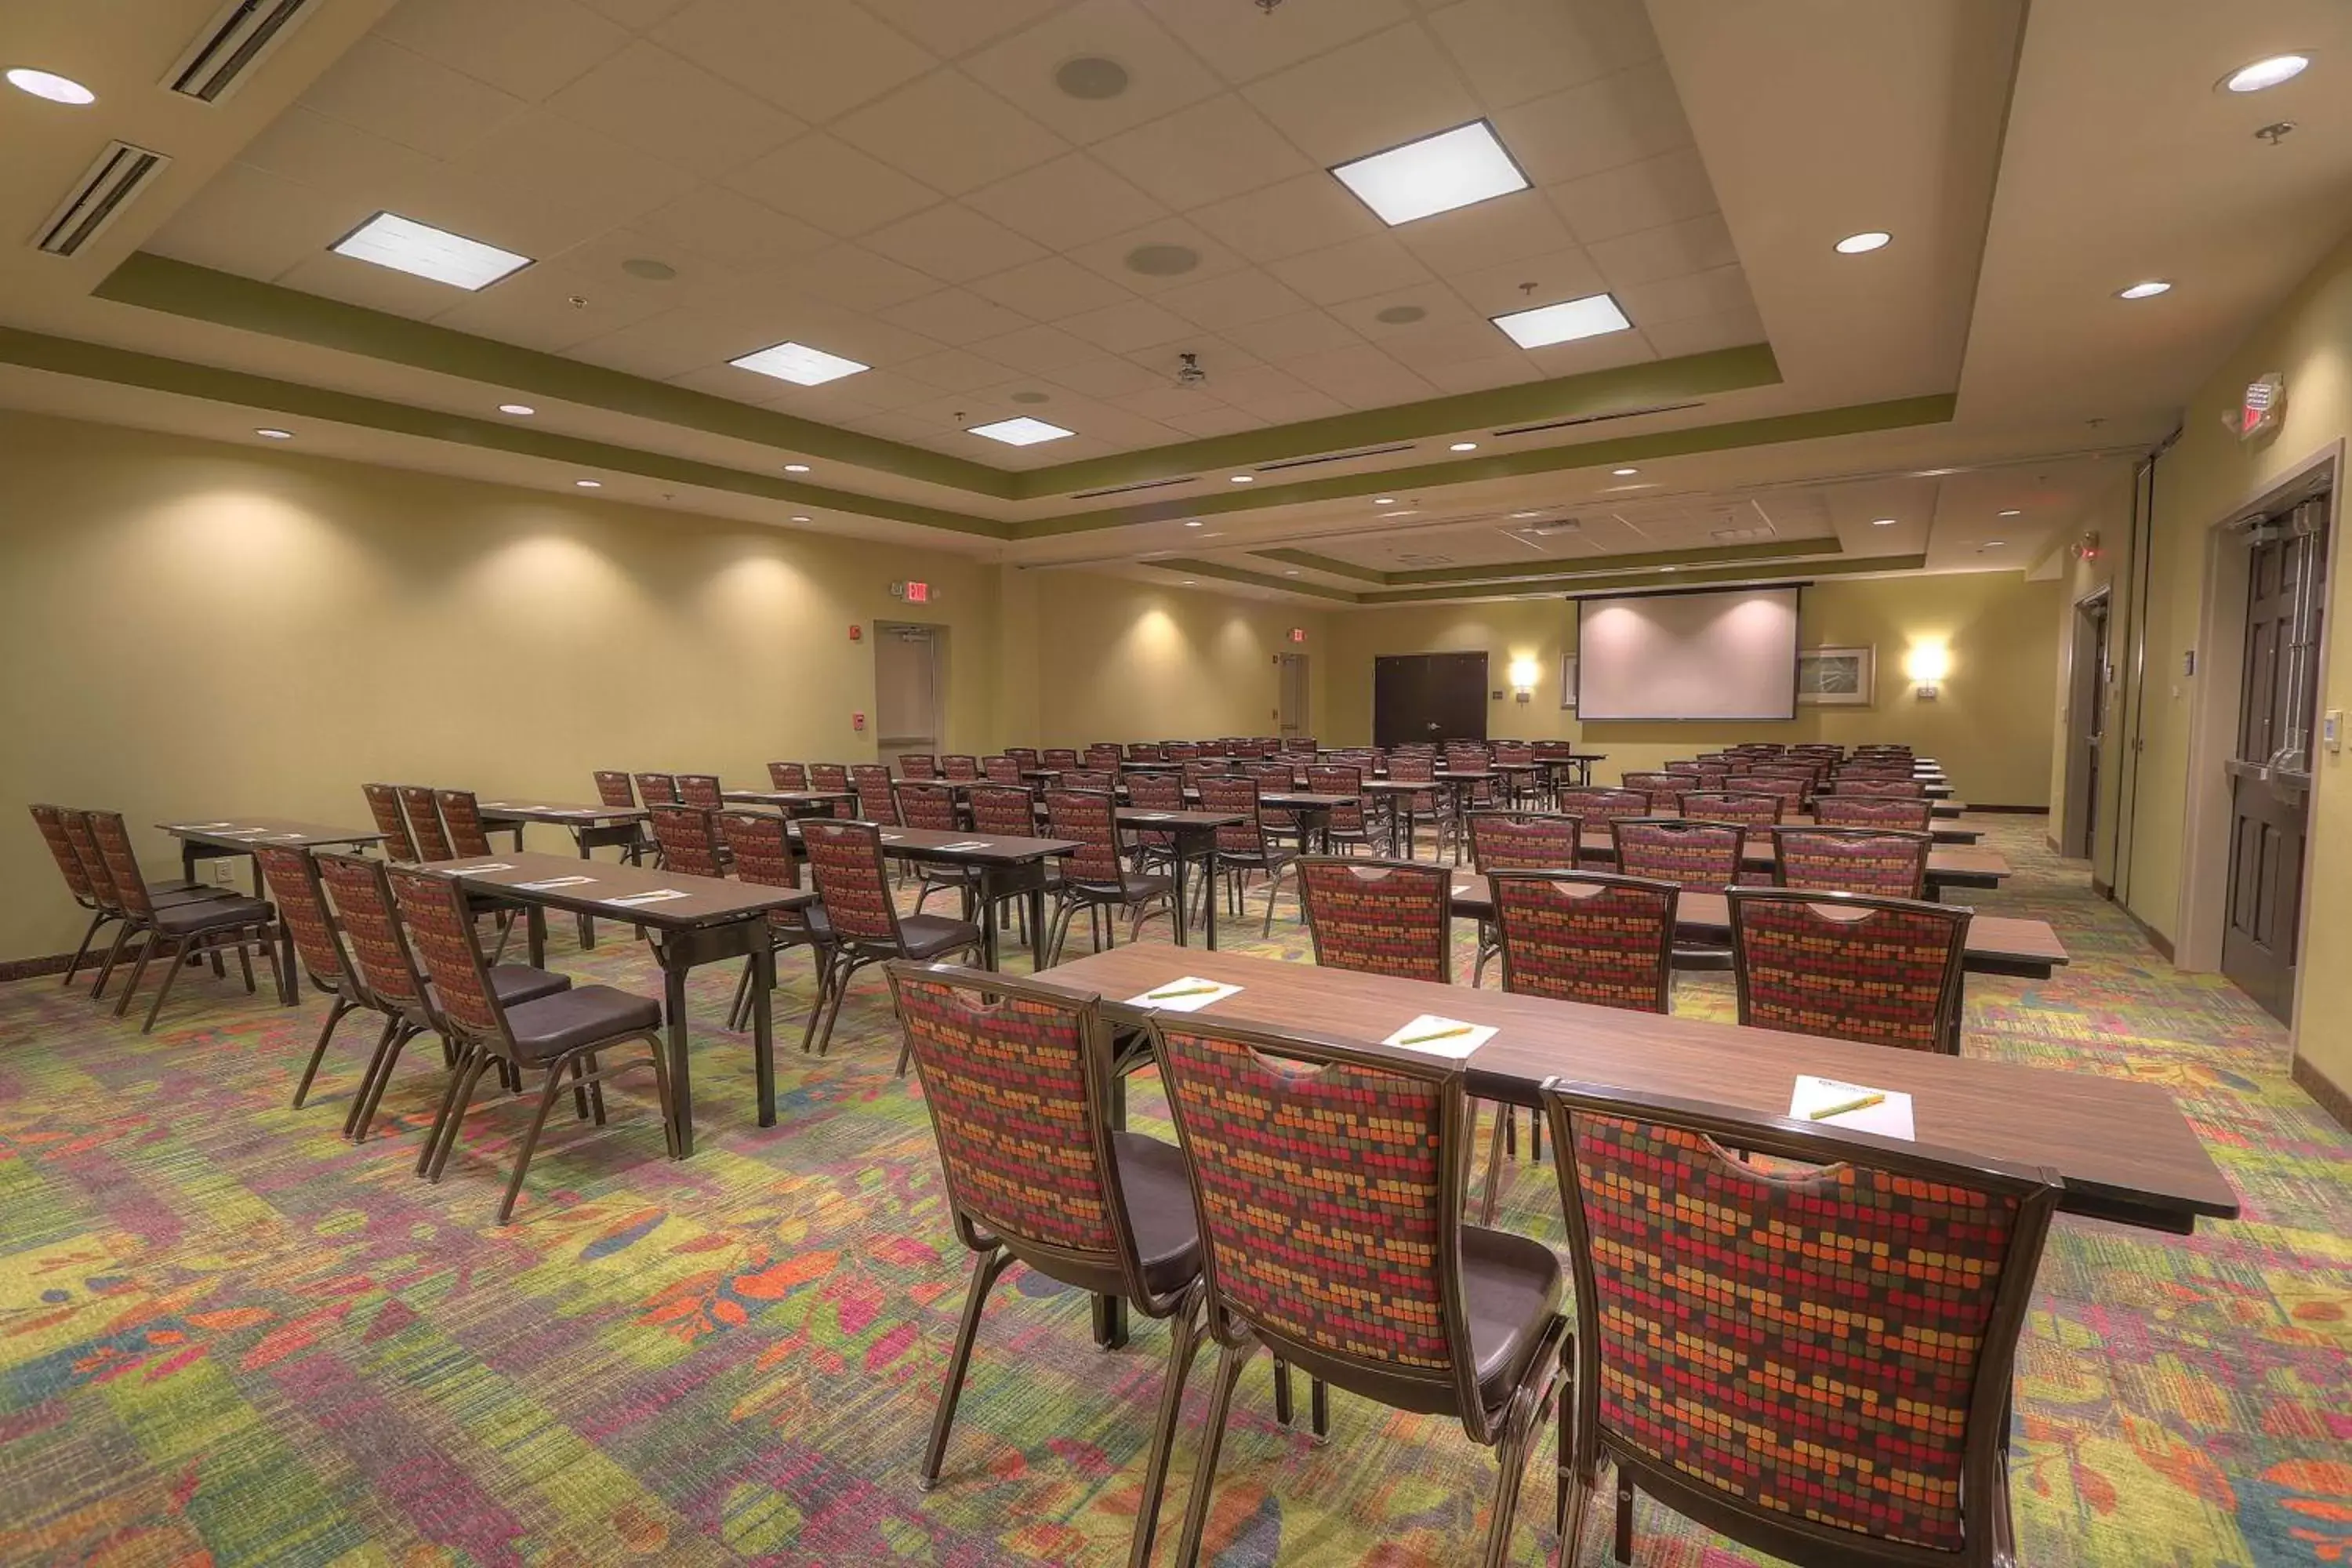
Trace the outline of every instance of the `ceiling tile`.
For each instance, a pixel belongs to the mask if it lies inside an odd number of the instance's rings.
[[[1585,248],[1613,289],[1622,289],[1735,264],[1738,261],[1727,224],[1719,214],[1709,215],[1595,243]]]
[[[835,243],[824,231],[783,215],[724,186],[711,185],[698,188],[644,216],[634,228],[669,247],[709,258],[728,267],[748,268],[770,267],[814,255]]]
[[[856,149],[822,133],[799,139],[730,177],[729,186],[782,213],[845,238],[856,236],[934,204],[935,193]]]
[[[1052,326],[1032,325],[1013,332],[978,342],[970,349],[973,354],[1000,362],[1003,365],[1042,375],[1061,367],[1097,357],[1097,350],[1084,341]]]
[[[1466,0],[1434,9],[1428,21],[1468,81],[1489,106],[1503,107],[1591,80],[1658,56],[1660,48],[1641,0],[1579,0],[1571,5],[1554,0]]]
[[[1528,190],[1423,219],[1395,230],[1397,239],[1433,270],[1450,276],[1574,247],[1575,238],[1541,192]]]
[[[963,205],[948,202],[869,234],[863,243],[888,257],[947,281],[962,282],[1042,258],[1045,253],[1040,247]]]
[[[895,367],[901,375],[948,392],[970,392],[1003,381],[1006,368],[1001,362],[961,349],[952,349]]]
[[[1431,322],[1392,331],[1378,340],[1381,349],[1408,368],[1424,374],[1438,367],[1497,359],[1499,348],[1518,358],[1518,353],[1490,322],[1467,316],[1462,319]]]
[[[884,320],[950,345],[960,346],[1017,330],[1028,324],[1024,317],[968,290],[950,288],[883,311]]]
[[[145,248],[182,260],[249,278],[270,279],[315,254],[373,213],[367,202],[300,186],[252,165],[231,163],[204,187],[200,199],[187,203],[147,242]]]
[[[812,388],[793,388],[785,401],[797,408],[804,408],[812,417],[824,418],[828,400],[837,388],[846,400],[875,411],[892,411],[937,396],[937,388],[893,370],[877,369]]]
[[[1378,234],[1384,226],[1358,199],[1327,173],[1318,171],[1197,209],[1189,215],[1192,221],[1248,259],[1263,263]]]
[[[1313,165],[1251,106],[1228,93],[1097,143],[1096,154],[1150,195],[1180,210],[1225,199],[1312,169]]]
[[[1480,105],[1432,46],[1428,32],[1419,22],[1410,22],[1297,65],[1250,85],[1244,95],[1296,144],[1327,168],[1479,119]]]
[[[937,289],[938,281],[859,246],[842,245],[785,268],[781,276],[786,284],[850,310],[877,311]]]
[[[1733,265],[1628,288],[1619,296],[1620,303],[1635,324],[1646,331],[1654,324],[1689,318],[1754,310],[1754,302],[1742,268]]]
[[[1327,305],[1409,287],[1430,279],[1430,270],[1395,240],[1382,234],[1273,263],[1269,269],[1312,301]]]
[[[1072,153],[970,194],[966,203],[1026,237],[1053,250],[1065,250],[1145,223],[1165,215],[1160,205],[1085,153]]]
[[[1546,195],[1580,242],[1587,244],[1703,216],[1717,209],[1717,197],[1696,148],[1688,147],[1547,188]]]
[[[1232,370],[1213,373],[1211,384],[1220,401],[1259,413],[1266,405],[1312,391],[1306,384],[1275,364],[1248,364]]]
[[[1456,291],[1475,312],[1490,317],[1604,292],[1609,285],[1583,249],[1572,246],[1555,252],[1458,274],[1451,279]]]
[[[1271,396],[1242,405],[1269,425],[1277,426],[1342,415],[1349,411],[1347,405],[1325,393],[1303,385],[1296,394]]]
[[[666,301],[621,289],[604,287],[588,275],[569,268],[541,266],[525,269],[494,287],[465,298],[435,319],[438,325],[550,353],[560,353],[586,341],[660,313],[668,307]]]
[[[982,5],[971,0],[862,0],[867,9],[907,36],[942,57],[961,55],[1030,24],[1067,4],[1069,0],[988,0]]]
[[[1190,437],[1202,438],[1238,433],[1246,430],[1264,427],[1265,421],[1237,409],[1226,406],[1199,408],[1192,412],[1169,416],[1164,421]]]
[[[641,40],[634,42],[552,97],[549,106],[563,116],[635,149],[708,179],[716,179],[767,154],[806,129],[803,122],[668,51]]]
[[[950,195],[961,195],[1056,157],[1068,150],[1062,139],[956,69],[944,68],[842,119],[833,129],[839,137],[906,174]]]
[[[1154,296],[1245,267],[1241,258],[1182,219],[1166,219],[1071,251],[1070,258],[1137,292]],[[1174,247],[1193,251],[1200,258],[1198,265],[1179,275],[1159,275],[1137,272],[1128,263],[1144,247]]]
[[[1381,343],[1394,353],[1393,340],[1443,327],[1474,325],[1489,335],[1494,331],[1485,318],[1471,310],[1447,285],[1434,281],[1349,301],[1332,307],[1331,313],[1365,339]],[[1383,321],[1384,312],[1416,312],[1407,321]]]
[[[663,380],[719,363],[780,341],[777,336],[766,335],[772,324],[740,307],[677,310],[625,327],[572,349],[567,356],[636,374]]]
[[[1767,342],[1767,334],[1753,304],[1715,313],[1657,321],[1644,325],[1643,333],[1661,357],[1676,357]]]
[[[512,247],[543,257],[616,226],[626,225],[684,195],[694,184],[690,176],[541,109],[530,110],[503,125],[453,168],[458,199],[469,193],[482,203],[480,225],[459,226],[459,232],[498,242],[497,232],[484,226],[501,219],[527,241]]]
[[[1064,329],[1112,353],[1126,353],[1157,345],[1172,343],[1194,331],[1194,324],[1150,300],[1131,300],[1064,321]]]
[[[383,37],[526,100],[538,103],[620,49],[629,39],[625,29],[575,0],[499,0],[493,5],[476,0],[403,0],[373,30]]]
[[[1055,368],[1051,380],[1079,394],[1092,398],[1115,398],[1166,384],[1165,378],[1128,360],[1098,356]]]
[[[458,157],[525,107],[522,100],[372,35],[359,40],[303,92],[301,104],[319,112],[438,159]]]
[[[320,192],[367,205],[371,212],[382,208],[401,209],[432,189],[443,177],[444,164],[424,153],[297,105],[286,110],[239,153],[237,161]],[[191,205],[210,199],[209,187]]]
[[[1673,80],[1663,61],[1654,61],[1496,112],[1492,118],[1507,149],[1539,186],[1561,183],[1657,156],[1693,142]]]
[[[654,32],[654,40],[810,122],[824,122],[932,68],[933,57],[847,0],[697,0]]]
[[[1515,348],[1508,353],[1463,361],[1414,366],[1444,393],[1456,394],[1486,390],[1542,379],[1542,371]]]
[[[1216,331],[1296,312],[1307,307],[1306,300],[1264,270],[1248,268],[1162,292],[1157,298],[1162,305],[1198,324]]]
[[[1622,331],[1528,352],[1526,355],[1548,379],[1573,375],[1656,359],[1655,352],[1638,330]]]
[[[593,295],[622,294],[640,297],[666,310],[698,303],[724,303],[737,299],[748,281],[740,274],[711,257],[668,245],[656,233],[635,226],[608,232],[585,244],[568,249],[553,259],[584,286],[577,290]],[[642,279],[624,269],[624,263],[642,258],[660,261],[672,268],[674,276],[667,279]]]
[[[971,58],[964,65],[971,75],[1069,140],[1084,144],[1145,122],[1220,92],[1223,84],[1185,47],[1128,0],[1084,0],[1079,4]],[[1108,99],[1079,99],[1062,91],[1055,74],[1065,62],[1082,57],[1108,58],[1124,67],[1129,78],[1126,89]]]
[[[281,275],[277,281],[296,290],[424,321],[451,308],[464,292],[444,284],[322,250],[314,251]]]
[[[1063,257],[1052,257],[973,282],[973,291],[1034,320],[1060,320],[1122,303],[1133,297],[1127,289]]]
[[[1327,311],[1311,310],[1287,316],[1230,329],[1224,335],[1249,353],[1271,363],[1283,363],[1294,357],[1347,347],[1363,342],[1360,335]]]
[[[874,366],[898,367],[940,352],[945,345],[930,337],[869,314],[853,311],[824,317],[790,315],[779,316],[782,325],[774,341],[796,341]]]
[[[1395,362],[1372,344],[1360,345],[1293,359],[1282,366],[1311,386],[1357,408],[1386,406],[1429,397],[1434,391],[1429,383]]]
[[[1409,15],[1402,0],[1290,0],[1277,16],[1241,5],[1203,4],[1202,0],[1140,0],[1145,6],[1231,83],[1247,81],[1330,49],[1351,39],[1403,20]]]
[[[1203,390],[1162,384],[1113,399],[1116,406],[1130,414],[1148,419],[1173,423],[1176,417],[1222,406],[1221,401]]]

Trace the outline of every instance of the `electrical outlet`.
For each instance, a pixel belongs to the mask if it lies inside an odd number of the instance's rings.
[[[2331,753],[2340,752],[2343,734],[2344,712],[2340,710],[2330,710],[2324,715],[2323,732],[2325,749]]]
[[[219,886],[235,886],[236,862],[231,857],[212,857],[204,861],[210,882]]]

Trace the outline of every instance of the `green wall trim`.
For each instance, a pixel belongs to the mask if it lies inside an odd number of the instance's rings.
[[[1008,538],[1011,525],[995,521],[535,429],[517,423],[485,420],[103,345],[0,327],[0,361],[72,376],[484,448],[815,508],[880,518],[993,540]]]
[[[1499,455],[1339,476],[1280,486],[1255,485],[1247,495],[1223,495],[1153,502],[1016,523],[1016,538],[1030,540],[1173,519],[1233,514],[1270,506],[1345,499],[1408,489],[1417,485],[1439,486],[1628,463],[1695,453],[1810,440],[1950,421],[1957,403],[1955,395],[1940,394],[1866,405],[1849,405]]]
[[[1813,578],[1923,570],[1927,558],[1920,554],[1796,563],[1776,567],[1728,566],[1666,574],[1656,570],[1604,576],[1560,577],[1513,584],[1496,592],[1460,587],[1427,587],[1370,593],[1357,596],[1359,604],[1367,607],[1456,600],[1465,602],[1519,597],[1579,595],[1640,589],[1664,589],[1782,582]]]
[[[1837,539],[1822,540],[1780,540],[1731,545],[1694,552],[1655,552],[1607,555],[1575,563],[1554,561],[1532,561],[1518,564],[1472,565],[1386,573],[1300,552],[1277,550],[1252,552],[1261,558],[1327,572],[1338,571],[1356,579],[1385,586],[1486,583],[1607,574],[1664,564],[1693,567],[1816,556],[1835,557],[1843,553]]]

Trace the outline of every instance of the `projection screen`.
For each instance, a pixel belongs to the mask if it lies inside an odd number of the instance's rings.
[[[1578,716],[1580,721],[1790,720],[1795,718],[1800,589],[1793,587],[1710,590],[1578,600]]]

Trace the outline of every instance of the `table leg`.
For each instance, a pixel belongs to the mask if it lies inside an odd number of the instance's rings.
[[[1216,886],[1214,841],[1212,836],[1210,855],[1204,862],[1204,874],[1207,879],[1206,886],[1204,929],[1204,946],[1213,952],[1217,950],[1217,920],[1218,890]]]
[[[190,839],[183,838],[181,842],[183,861],[183,881],[193,885],[197,880],[194,874],[198,858],[196,843]]]
[[[299,971],[295,961],[295,949],[290,927],[281,912],[278,920],[278,936],[279,992],[281,1005],[290,1006],[298,1005],[300,998]]]
[[[992,867],[982,867],[978,888],[981,909],[980,925],[982,942],[982,968],[992,972],[1000,971],[1000,940],[998,923],[992,916],[999,872]]]
[[[693,1152],[693,1121],[685,994],[686,970],[682,963],[673,963],[674,943],[657,943],[664,972],[664,994],[671,1090],[677,1124],[677,1142],[681,1159]],[[764,1003],[755,1000],[755,1031],[759,1026],[759,1010]],[[767,993],[757,986],[755,973],[755,989],[762,999]]]
[[[1173,922],[1175,944],[1180,947],[1189,946],[1188,931],[1189,915],[1186,870],[1188,856],[1183,837],[1180,834],[1171,837],[1173,853],[1172,870],[1176,911]]]
[[[1027,896],[1027,915],[1033,973],[1045,969],[1045,910],[1044,879],[1041,868],[1037,881],[1029,890]]]
[[[1402,851],[1401,858],[1411,860],[1417,858],[1415,841],[1415,819],[1412,796],[1408,794],[1395,796],[1402,819]]]
[[[772,942],[768,939],[763,917],[755,931],[756,940],[751,955],[751,1012],[758,1100],[758,1126],[772,1127],[776,1121],[772,1014],[772,992],[775,983],[775,952]]]
[[[534,902],[527,907],[526,921],[527,950],[529,963],[535,968],[544,968],[546,956],[546,925],[545,906]]]
[[[577,938],[580,949],[584,952],[593,951],[595,944],[594,922],[593,917],[585,913],[577,915]],[[591,848],[585,834],[574,832],[574,836],[580,858],[583,860],[593,859]],[[519,849],[522,835],[520,822],[517,826],[516,837]]]

